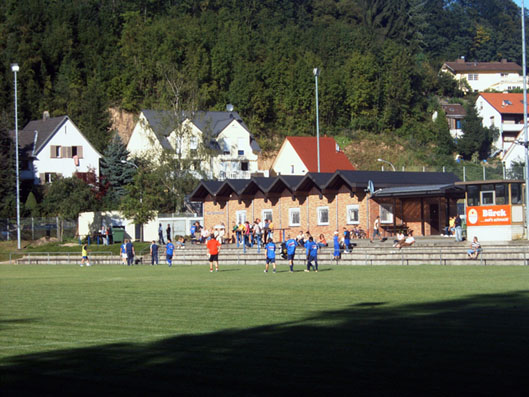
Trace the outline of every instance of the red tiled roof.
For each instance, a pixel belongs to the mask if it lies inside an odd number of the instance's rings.
[[[337,144],[333,137],[320,137],[320,172],[334,172],[337,170],[356,170],[342,151],[337,151]],[[318,172],[317,157],[317,137],[286,137],[305,165],[306,165],[308,172]]]
[[[519,93],[480,93],[480,97],[481,96],[492,106],[500,113],[505,114],[523,114],[523,94]]]
[[[522,69],[517,63],[504,60],[500,62],[467,62],[460,60],[453,62],[445,62],[444,66],[456,73],[475,72],[514,72],[521,73]]]

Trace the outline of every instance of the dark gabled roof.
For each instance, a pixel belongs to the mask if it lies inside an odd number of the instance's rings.
[[[19,145],[21,150],[25,151],[28,156],[38,153],[41,149],[62,125],[69,119],[68,116],[61,116],[59,117],[46,118],[44,119],[31,121],[21,130],[19,130]]]
[[[459,104],[448,104],[446,105],[442,105],[442,107],[446,115],[446,117],[451,118],[464,118],[466,115],[466,111],[463,105]]]
[[[465,194],[464,188],[455,186],[452,182],[449,184],[421,185],[417,186],[408,186],[385,188],[377,190],[372,196],[377,198],[388,197],[421,197],[445,195],[450,195],[451,197],[464,198]]]
[[[351,190],[360,189],[365,190],[371,180],[379,192],[377,198],[384,194],[394,194],[391,192],[399,192],[404,196],[409,192],[430,192],[439,189],[457,194],[460,189],[453,186],[458,179],[453,173],[426,172],[392,172],[370,171],[337,171],[333,173],[309,173],[303,176],[297,175],[282,175],[270,178],[260,177],[255,177],[251,179],[231,179],[224,181],[201,181],[191,195],[189,200],[196,201],[201,201],[208,195],[225,198],[234,193],[239,196],[251,196],[260,190],[265,194],[274,193],[281,193],[286,189],[293,193],[304,193],[315,187],[322,191],[332,189],[337,189],[344,184],[348,185]],[[383,188],[385,193],[380,193]],[[449,189],[455,189],[454,193]],[[386,190],[392,188],[396,190]]]
[[[260,151],[260,147],[253,137],[245,123],[237,112],[199,111],[194,113],[190,112],[183,112],[177,121],[175,115],[169,111],[161,111],[145,109],[142,111],[154,133],[158,136],[162,146],[170,148],[167,138],[175,128],[176,124],[182,122],[186,119],[190,119],[195,126],[203,132],[209,132],[211,136],[216,138],[232,121],[236,121],[249,132],[250,138],[250,145],[255,153]]]
[[[428,185],[433,183],[444,184],[448,184],[456,182],[460,179],[453,173],[432,172],[408,172],[370,171],[337,171],[328,183],[329,187],[338,175],[352,188],[365,188],[370,180],[374,183],[375,189],[398,186],[423,185]]]

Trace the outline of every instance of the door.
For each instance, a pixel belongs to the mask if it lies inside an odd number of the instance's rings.
[[[430,235],[435,235],[439,234],[439,208],[438,204],[430,204],[429,209],[430,207],[430,222],[431,230]]]

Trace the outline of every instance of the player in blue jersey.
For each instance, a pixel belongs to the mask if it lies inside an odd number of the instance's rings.
[[[174,245],[171,240],[170,238],[167,239],[166,252],[166,260],[168,264],[168,267],[172,267],[172,259],[174,251]]]
[[[275,256],[276,246],[272,238],[268,238],[268,241],[265,247],[266,253],[266,264],[265,271],[263,272],[267,273],[269,269],[269,263],[272,263],[273,269],[273,273],[276,273],[276,267]]]
[[[289,261],[290,268],[290,272],[294,272],[293,271],[294,260],[297,243],[295,239],[292,239],[290,235],[287,236],[288,239],[286,243],[287,251],[287,258]]]
[[[335,260],[341,259],[340,258],[341,254],[340,250],[339,239],[339,232],[336,230],[334,233],[333,243],[334,251],[333,255]]]
[[[309,272],[311,267],[316,271],[314,272],[318,272],[318,267],[317,256],[319,247],[317,243],[313,241],[313,237],[310,237],[307,243],[308,256],[307,263],[307,267],[306,272]],[[314,265],[312,265],[312,262],[314,262]]]

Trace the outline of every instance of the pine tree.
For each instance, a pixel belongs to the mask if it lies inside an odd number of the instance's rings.
[[[0,215],[2,218],[13,216],[15,212],[15,199],[16,194],[15,187],[14,150],[15,144],[9,136],[7,120],[6,121],[7,116],[4,112],[0,117],[0,164],[4,165],[0,169]]]
[[[491,147],[494,140],[498,133],[497,129],[483,127],[482,122],[482,118],[478,116],[477,112],[474,106],[467,106],[466,115],[462,123],[462,129],[464,133],[463,137],[458,141],[457,148],[459,152],[465,160],[470,160],[474,154],[477,154],[480,160],[487,158],[490,153]]]
[[[125,186],[131,183],[136,172],[135,168],[128,160],[129,153],[122,141],[117,133],[104,152],[101,162],[101,173],[106,183],[110,184],[105,200],[106,207],[114,209],[118,208],[121,200],[127,193]]]

